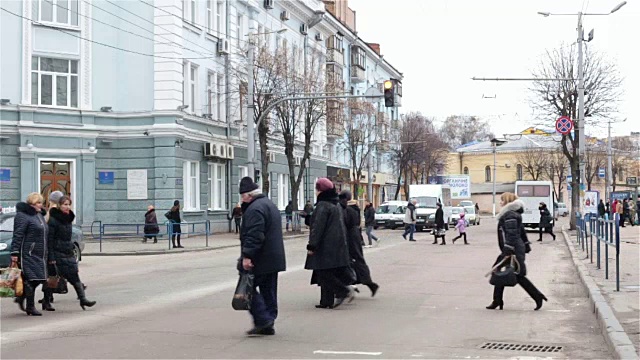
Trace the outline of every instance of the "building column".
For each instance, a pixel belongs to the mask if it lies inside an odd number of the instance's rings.
[[[81,214],[82,225],[86,226],[91,224],[95,219],[96,187],[96,158],[95,153],[83,153],[81,157],[81,165],[78,173],[81,177],[79,181],[81,186],[76,186],[77,196],[79,203],[74,208],[81,210]]]
[[[35,152],[31,151],[24,151],[21,147],[20,152],[20,201],[24,201],[29,193],[37,191],[39,192],[39,189],[37,189],[37,176],[40,176],[37,172],[37,158]]]

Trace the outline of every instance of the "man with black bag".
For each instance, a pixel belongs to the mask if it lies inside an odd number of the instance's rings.
[[[253,292],[249,309],[254,321],[254,328],[248,331],[247,336],[275,335],[274,324],[278,314],[277,295],[278,273],[286,270],[286,263],[280,212],[270,199],[261,193],[257,184],[249,177],[245,177],[240,182],[239,191],[242,202],[242,211],[243,215],[241,229],[241,256],[238,261],[238,270],[242,272],[250,272],[254,275]]]

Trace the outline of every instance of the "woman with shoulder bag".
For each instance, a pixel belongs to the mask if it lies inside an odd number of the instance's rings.
[[[74,252],[74,244],[72,238],[72,224],[75,218],[75,214],[70,209],[72,202],[69,196],[64,196],[60,199],[58,208],[52,208],[50,212],[48,240],[48,250],[53,261],[57,275],[62,276],[74,287],[83,310],[87,307],[91,307],[95,305],[96,301],[91,301],[86,298],[84,286],[79,277],[78,264]],[[46,295],[42,305],[43,310],[50,311],[55,310],[47,300]]]
[[[518,264],[517,283],[533,298],[536,303],[536,308],[533,310],[539,310],[547,299],[534,285],[526,276],[525,254],[531,251],[530,243],[527,238],[521,216],[524,211],[524,204],[515,194],[507,192],[501,195],[501,204],[502,208],[498,216],[498,230],[497,228],[499,246],[502,253],[498,257],[494,265],[510,260],[514,257]],[[504,285],[494,285],[493,302],[485,308],[492,310],[498,308],[503,309],[503,301]]]
[[[171,233],[172,248],[183,248],[180,243],[181,229],[180,222],[181,224],[180,209],[180,204],[179,200],[175,200],[174,205],[169,212],[166,213],[165,216],[172,224],[172,235]]]

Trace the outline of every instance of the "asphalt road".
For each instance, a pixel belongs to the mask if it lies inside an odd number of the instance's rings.
[[[531,357],[558,358],[611,358],[563,241],[535,243],[527,262],[531,279],[550,299],[540,311],[533,311],[535,304],[521,288],[506,289],[504,311],[484,309],[491,301],[492,289],[484,275],[498,254],[494,221],[485,218],[481,225],[468,228],[470,245],[449,242],[454,233],[449,230],[447,246],[431,245],[432,237],[420,232],[415,243],[402,240],[400,231],[377,231],[383,239],[381,246],[365,251],[374,278],[381,286],[377,296],[371,299],[368,289],[360,287],[361,292],[354,302],[335,310],[314,309],[319,299],[319,287],[309,285],[310,272],[302,269],[305,257],[304,240],[286,241],[288,271],[281,274],[279,293],[280,315],[276,323],[276,336],[261,338],[247,338],[243,333],[251,327],[249,314],[232,310],[230,304],[237,277],[235,265],[239,250],[234,248],[205,252],[147,256],[109,257],[86,257],[81,264],[81,277],[88,286],[87,297],[99,301],[95,307],[82,312],[73,293],[56,296],[56,312],[47,312],[41,317],[29,317],[19,311],[10,298],[0,300],[1,358],[279,358],[516,358]],[[557,353],[481,349],[485,342],[558,346],[564,347]]]

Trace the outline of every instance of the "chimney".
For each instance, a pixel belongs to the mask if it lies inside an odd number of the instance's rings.
[[[381,55],[380,50],[380,44],[376,43],[368,43],[369,46],[379,55]]]

